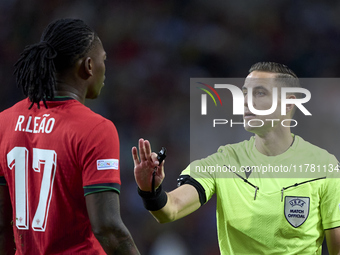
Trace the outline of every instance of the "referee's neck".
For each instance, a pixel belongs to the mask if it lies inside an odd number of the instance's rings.
[[[269,132],[264,135],[260,135],[256,134],[255,137],[255,146],[258,151],[263,154],[267,156],[275,156],[279,155],[283,153],[289,149],[293,142],[293,137],[290,131],[290,128],[289,130],[285,129],[280,129],[282,130],[273,130],[273,132]]]

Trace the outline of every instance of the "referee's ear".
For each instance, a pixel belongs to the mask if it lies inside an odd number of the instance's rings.
[[[291,118],[292,116],[293,118],[294,112],[295,114],[296,106],[294,104],[287,104],[286,107],[286,112],[288,116],[288,112]],[[292,94],[288,94],[290,95],[287,95],[287,99],[295,99],[297,98],[296,95]]]

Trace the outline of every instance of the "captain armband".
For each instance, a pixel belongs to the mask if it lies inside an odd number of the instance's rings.
[[[200,183],[190,176],[188,175],[182,175],[177,179],[178,185],[178,187],[184,184],[188,184],[191,185],[196,188],[196,189],[198,193],[201,206],[206,203],[206,196],[205,191],[203,187]]]

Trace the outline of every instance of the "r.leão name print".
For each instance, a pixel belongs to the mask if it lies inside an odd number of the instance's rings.
[[[33,117],[34,116],[29,116],[19,115],[18,118],[15,128],[15,131],[18,131],[32,133],[51,133],[53,129],[55,123],[55,119],[52,117],[50,117],[50,114],[45,114],[41,117],[37,116]]]

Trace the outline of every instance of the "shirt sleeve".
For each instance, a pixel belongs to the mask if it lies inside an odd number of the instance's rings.
[[[120,193],[120,186],[121,182],[120,177],[120,171],[119,162],[120,158],[119,139],[117,131],[115,127],[111,121],[105,119],[105,120],[98,125],[89,133],[87,138],[83,142],[80,147],[80,151],[82,151],[80,159],[83,166],[82,178],[85,196],[92,193],[110,190]]]
[[[188,175],[195,179],[195,180],[201,184],[205,192],[206,198],[206,202],[210,199],[215,192],[215,177],[216,179],[215,172],[211,170],[213,169],[218,165],[218,161],[219,153],[216,153],[203,159],[194,161],[190,163],[188,167],[184,170],[182,171],[181,175]]]
[[[340,194],[340,167],[338,162],[333,155],[334,159],[330,161],[334,168],[328,172],[327,177],[324,184],[323,194],[321,194],[320,203],[320,207],[323,227],[325,230],[333,228],[340,227],[340,198],[338,194]]]

